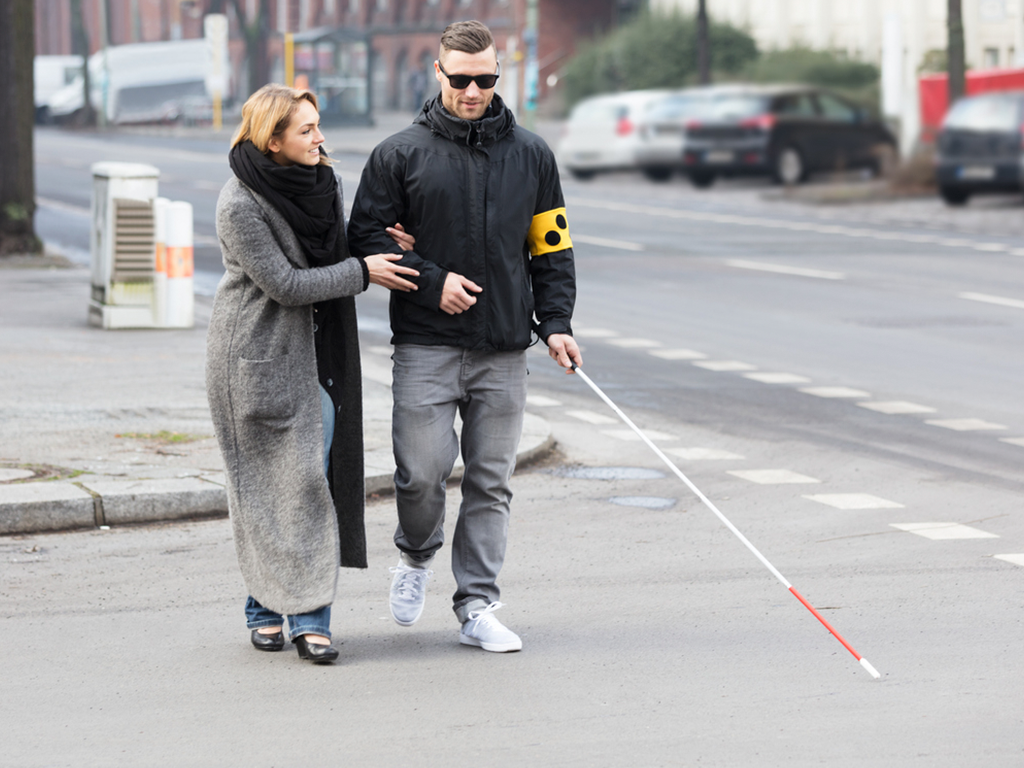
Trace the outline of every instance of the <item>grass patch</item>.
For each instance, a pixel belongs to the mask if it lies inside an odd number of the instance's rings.
[[[210,436],[186,433],[173,432],[165,430],[154,433],[135,433],[137,432],[116,434],[115,438],[129,438],[149,441],[161,445],[173,445],[190,443],[210,438]]]

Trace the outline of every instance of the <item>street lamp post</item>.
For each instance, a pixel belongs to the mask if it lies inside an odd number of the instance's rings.
[[[701,85],[707,85],[711,83],[710,66],[710,47],[709,42],[708,19],[706,7],[706,0],[699,0],[697,16],[697,57],[699,81]]]

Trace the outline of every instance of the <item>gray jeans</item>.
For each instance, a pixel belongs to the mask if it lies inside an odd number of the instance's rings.
[[[396,463],[395,484],[399,522],[394,541],[408,561],[428,562],[443,544],[446,484],[461,446],[454,425],[457,410],[462,418],[461,448],[465,469],[461,485],[462,501],[452,543],[452,567],[457,586],[453,607],[459,620],[464,622],[470,611],[479,610],[500,597],[496,581],[504,560],[512,494],[510,484],[522,427],[526,396],[526,351],[502,352],[473,351],[454,347],[397,344],[393,357],[393,446]]]

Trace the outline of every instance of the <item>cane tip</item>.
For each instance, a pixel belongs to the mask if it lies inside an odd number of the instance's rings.
[[[869,672],[874,679],[880,679],[881,675],[865,658],[861,658],[860,661],[861,666]]]

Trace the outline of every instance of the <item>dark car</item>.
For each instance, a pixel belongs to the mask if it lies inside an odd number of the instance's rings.
[[[940,194],[949,205],[963,205],[974,193],[993,192],[1011,192],[1021,190],[1022,148],[1024,141],[1024,91],[1003,91],[961,98],[946,115],[936,140],[937,160],[937,177]]]
[[[684,170],[697,187],[709,186],[720,175],[769,175],[782,184],[797,184],[813,172],[867,168],[882,174],[893,161],[896,154],[896,139],[889,129],[866,111],[827,91],[803,86],[723,86],[710,89],[701,104],[702,112],[688,123],[683,161]]]

